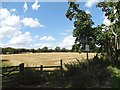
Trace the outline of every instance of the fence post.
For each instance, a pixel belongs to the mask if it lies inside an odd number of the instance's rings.
[[[18,66],[20,66],[19,71],[20,75],[23,76],[24,74],[24,63],[22,63]]]
[[[60,61],[60,65],[61,73],[61,78],[63,74],[63,72],[62,62],[62,58]]]
[[[41,75],[43,70],[43,66],[42,64],[40,68],[41,73]]]

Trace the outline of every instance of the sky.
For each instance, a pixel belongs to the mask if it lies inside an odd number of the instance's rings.
[[[71,49],[73,44],[74,44],[75,39],[72,35],[72,34],[74,27],[73,22],[75,21],[69,21],[71,20],[67,19],[65,15],[67,11],[69,4],[68,6],[68,2],[40,2],[36,0],[37,1],[31,2],[2,2],[2,6],[0,9],[0,47],[5,47],[22,48],[35,49],[42,48],[46,46],[53,49],[57,46],[64,48]],[[105,24],[109,24],[109,22],[100,8],[96,8],[96,4],[95,0],[89,0],[86,2],[76,2],[80,4],[80,9],[84,10],[92,15],[92,19],[95,24],[92,26],[96,26],[99,25],[103,23]]]

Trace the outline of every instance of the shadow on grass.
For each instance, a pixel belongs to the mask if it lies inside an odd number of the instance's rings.
[[[87,66],[85,62],[81,62],[78,60],[75,62],[73,62],[65,64],[66,70],[64,73],[65,78],[67,78],[67,80],[66,80],[68,84],[67,84],[68,86],[66,87],[73,88],[87,88],[98,87],[107,86],[105,87],[110,87],[110,85],[105,85],[106,82],[104,81],[107,81],[110,77],[110,73],[108,69],[108,67],[110,64],[110,62],[106,60],[103,60],[103,58],[100,58],[96,57],[90,60],[89,61],[89,70],[87,73]]]
[[[87,69],[86,62],[82,62],[79,60],[78,59],[74,62],[72,62],[64,64],[64,68],[65,67],[63,71],[63,75],[61,77],[60,70],[57,69],[52,72],[45,72],[41,73],[40,70],[37,70],[25,69],[23,78],[22,76],[21,78],[18,73],[13,75],[8,76],[10,77],[5,77],[3,80],[3,86],[8,87],[17,87],[26,86],[30,87],[30,86],[46,88],[103,88],[118,87],[120,86],[119,81],[120,83],[120,75],[119,68],[118,70],[114,69],[118,66],[114,67],[112,67],[109,60],[105,58],[100,58],[96,57],[94,58],[89,60],[89,72],[87,72]],[[113,72],[119,72],[119,73],[115,73]],[[9,81],[8,83],[7,81],[8,79]],[[84,61],[86,60],[81,60]],[[5,81],[6,80],[6,83]]]
[[[61,83],[61,77],[60,70],[57,70],[57,69],[52,72],[42,72],[41,74],[40,70],[25,69],[24,71],[24,75],[22,76],[18,75],[20,74],[18,73],[11,75],[9,75],[5,77],[4,77],[2,81],[3,81],[3,87],[24,87],[28,86],[27,87],[39,88],[43,87],[41,88],[49,88],[47,87],[51,88],[60,87]]]
[[[10,60],[4,59],[0,60],[3,62],[8,62]]]

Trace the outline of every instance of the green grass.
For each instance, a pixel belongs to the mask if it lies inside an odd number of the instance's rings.
[[[111,72],[111,87],[114,88],[120,88],[120,69],[119,69],[115,67],[109,67],[109,69]]]

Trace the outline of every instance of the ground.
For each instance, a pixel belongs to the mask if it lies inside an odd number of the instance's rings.
[[[60,59],[64,60],[63,61],[63,63],[72,62],[70,61],[75,61],[77,59],[82,60],[86,58],[86,53],[80,53],[82,54],[71,52],[61,52],[57,53],[35,53],[27,54],[29,53],[25,54],[14,54],[4,55],[0,55],[0,58],[2,58],[2,60],[8,60],[7,64],[8,63],[10,63],[12,65],[19,65],[21,63],[25,63],[25,65],[32,66],[48,65],[59,65],[60,63]],[[89,53],[89,58],[90,58],[94,57],[95,53]]]

